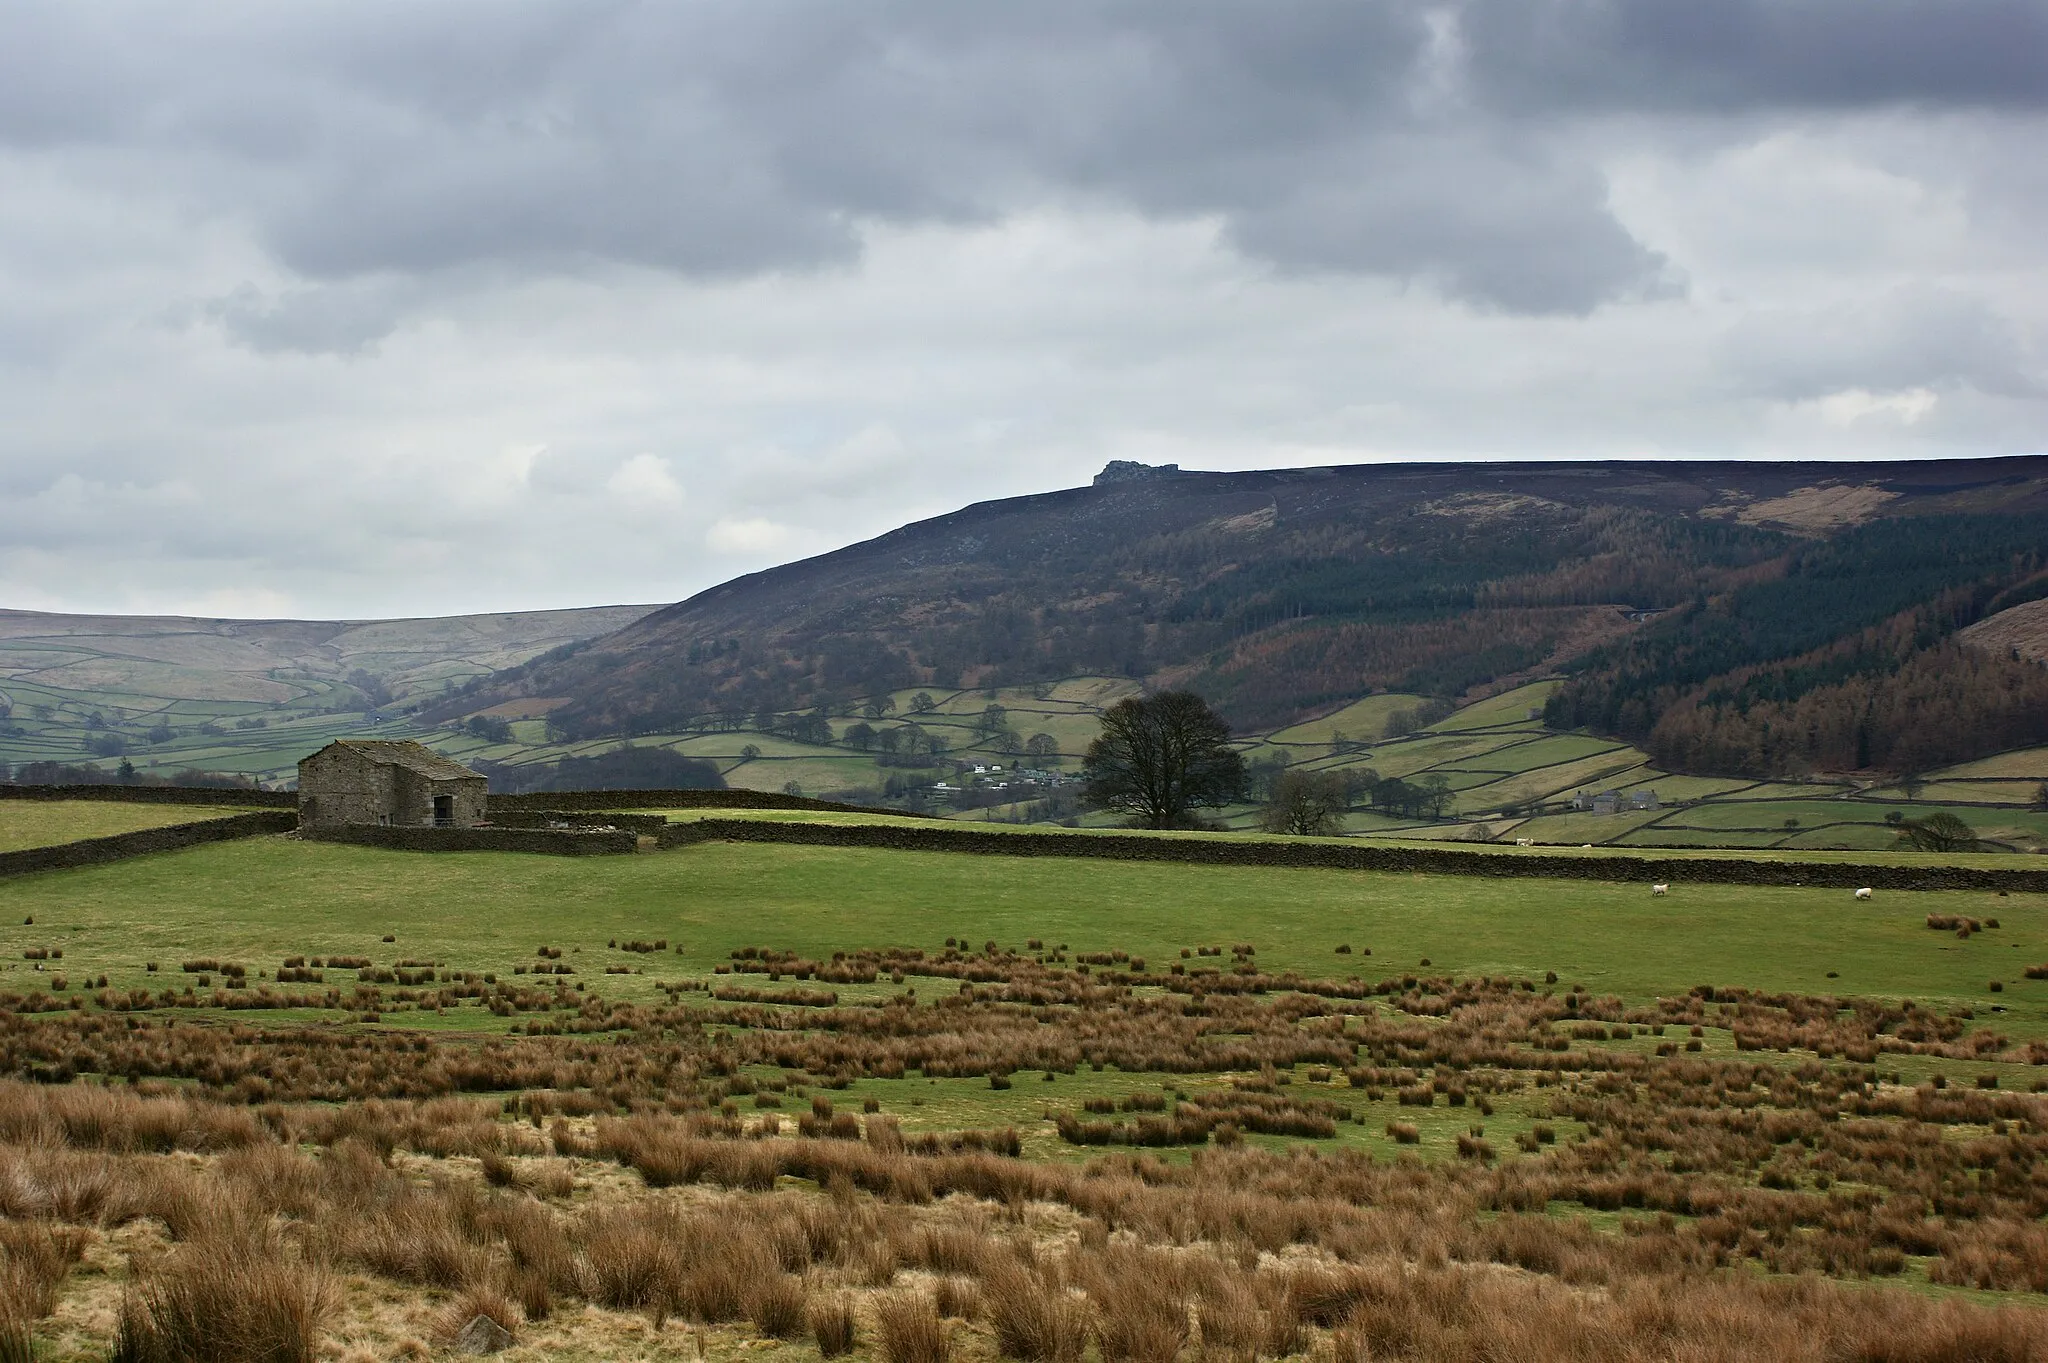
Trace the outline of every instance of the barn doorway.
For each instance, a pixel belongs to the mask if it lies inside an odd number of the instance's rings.
[[[454,822],[454,800],[452,795],[438,795],[433,797],[433,819],[435,826],[444,827],[451,826]]]

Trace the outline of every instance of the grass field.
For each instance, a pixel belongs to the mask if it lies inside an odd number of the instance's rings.
[[[883,944],[935,948],[947,937],[1021,947],[1027,937],[1068,942],[1076,951],[1122,950],[1156,959],[1201,943],[1253,942],[1268,969],[1379,974],[1415,969],[1422,958],[1455,975],[1557,974],[1637,1003],[1699,984],[1739,984],[1773,991],[1879,993],[1938,1004],[2003,1008],[2000,1025],[2018,1036],[2048,1036],[2048,981],[2023,981],[2022,967],[2048,960],[2048,897],[1893,893],[1860,903],[1841,890],[1695,885],[1653,899],[1641,885],[1216,867],[716,843],[669,853],[591,860],[500,854],[418,855],[265,837],[75,871],[0,881],[0,980],[20,979],[22,949],[61,944],[68,966],[130,988],[149,984],[144,963],[213,956],[263,967],[289,955],[363,954],[383,963],[425,952],[467,970],[509,971],[545,942],[602,962],[607,940],[667,938],[682,950],[630,961],[649,973],[605,983],[624,997],[651,996],[657,980],[701,975],[742,945],[771,945],[818,957]],[[1928,912],[2000,917],[2004,927],[1961,942],[1923,926]],[[1370,958],[1333,956],[1340,942],[1374,951]]]
[[[0,852],[55,845],[60,843],[222,817],[247,811],[233,807],[129,804],[94,801],[50,801],[0,800]]]

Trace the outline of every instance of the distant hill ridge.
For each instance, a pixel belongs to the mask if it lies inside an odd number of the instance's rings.
[[[392,619],[316,620],[72,614],[0,609],[0,688],[8,677],[62,690],[119,692],[167,699],[290,702],[316,682],[368,683],[371,704],[437,692],[445,680],[466,681],[482,672],[511,665],[551,648],[615,631],[659,607],[640,605]]]
[[[726,582],[599,639],[567,646],[474,684],[449,714],[533,696],[551,698],[550,723],[572,738],[660,732],[816,707],[915,686],[985,688],[1093,672],[1196,687],[1242,728],[1269,727],[1381,688],[1454,697],[1561,670],[1573,678],[1550,706],[1553,723],[1628,736],[1679,769],[1917,768],[2048,738],[2048,675],[2020,649],[1969,643],[2008,635],[1972,627],[2048,594],[2048,458],[1897,463],[1567,462],[1396,464],[1213,474],[1115,463],[1091,486],[976,504],[835,552]]]
[[[270,782],[292,779],[298,759],[337,737],[416,738],[428,733],[410,715],[460,686],[553,649],[614,631],[653,610],[651,606],[606,607],[392,620],[250,620],[0,611],[0,769],[0,775],[42,772],[25,779],[75,779],[62,772],[89,762],[110,773],[125,762],[152,780],[210,772]]]

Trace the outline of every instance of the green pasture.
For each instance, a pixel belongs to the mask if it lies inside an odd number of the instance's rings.
[[[862,786],[879,787],[890,773],[881,770],[869,759],[851,756],[836,757],[828,754],[765,758],[737,763],[723,773],[728,785],[735,788],[781,793],[792,781],[806,794],[815,796]]]
[[[1602,789],[1612,786],[1625,792],[1640,788],[1654,789],[1664,804],[1729,796],[1756,783],[1741,777],[1704,777],[1680,775],[1644,767],[1637,779],[1605,782]]]
[[[1382,737],[1388,719],[1398,711],[1411,710],[1426,702],[1424,696],[1398,693],[1384,693],[1362,699],[1322,717],[1275,731],[1268,737],[1271,742],[1290,745],[1315,744],[1328,745],[1339,732],[1354,740],[1376,741]]]
[[[1510,830],[1510,836],[1532,838],[1542,843],[1571,845],[1612,841],[1646,822],[1664,817],[1668,810],[1619,812],[1612,815],[1597,815],[1587,812],[1580,812],[1534,817],[1517,824]]]
[[[1762,801],[1733,800],[1724,802],[1702,803],[1666,813],[1663,823],[1674,827],[1787,832],[1799,826],[1848,821],[1861,818],[1881,825],[1884,812],[1843,800],[1792,800]],[[1797,824],[1787,827],[1786,820],[1798,820]]]
[[[1556,680],[1545,680],[1519,687],[1479,701],[1459,711],[1443,724],[1463,728],[1474,728],[1500,725],[1520,727],[1537,723],[1528,718],[1528,710],[1539,710],[1561,683]]]
[[[1739,857],[1802,864],[1843,863],[1908,866],[1964,865],[1978,868],[2040,870],[2048,867],[2038,854],[2019,852],[1932,853],[1898,849],[1892,828],[1882,845],[1866,849],[1731,845],[1730,835],[1718,830],[1698,830],[1695,844],[1670,846],[1654,841],[1637,844],[1612,835],[1635,819],[1670,816],[1671,810],[1605,816],[1588,814],[1553,816],[1556,824],[1576,819],[1581,827],[1608,829],[1608,840],[1543,840],[1528,848],[1514,845],[1519,829],[1537,820],[1423,823],[1393,820],[1371,812],[1353,811],[1348,817],[1351,834],[1371,834],[1373,843],[1437,847],[1455,841],[1457,850],[1489,855],[1537,857],[1585,855],[1671,859]],[[909,816],[886,810],[849,813],[695,808],[665,811],[674,821],[715,818],[850,822],[895,821]],[[985,811],[976,810],[956,817],[976,824],[978,830],[1020,836],[1069,833],[1128,834],[1132,830],[1109,814],[1090,815],[1077,830],[1049,824],[982,823]],[[1144,836],[1174,840],[1268,842],[1274,837],[1257,830],[1255,817],[1252,826],[1206,831],[1146,832]],[[1287,839],[1346,845],[1346,837]],[[1498,830],[1491,840],[1473,838],[1476,827]],[[1235,817],[1252,817],[1257,807],[1240,807]]]
[[[1999,778],[1995,779],[1958,779],[1929,782],[1918,790],[1916,797],[1939,802],[2027,805],[2035,803],[2039,783],[2031,778]]]
[[[1897,845],[1897,831],[1887,824],[1860,821],[1815,825],[1791,832],[1772,845],[1776,847],[1791,850],[1814,848],[1845,848],[1861,851],[1877,851]]]
[[[1466,810],[1492,809],[1566,796],[1584,787],[1603,789],[1638,782],[1647,774],[1633,749],[1622,748],[1559,764],[1494,779],[1462,790],[1459,807]]]
[[[133,804],[93,801],[50,801],[0,800],[0,852],[57,845],[62,843],[222,817],[247,811],[230,807]]]
[[[1857,850],[1878,850],[1894,845],[1899,831],[1886,817],[1895,814],[1903,820],[1920,820],[1938,812],[1951,812],[1973,828],[1979,836],[2028,846],[2048,842],[2048,811],[1993,809],[1955,804],[1911,804],[1838,798],[1827,800],[1733,800],[1698,803],[1664,812],[1627,830],[1618,826],[1627,816],[1612,816],[1622,841],[1638,846],[1689,842],[1801,847],[1841,844]]]
[[[2012,751],[1958,765],[1933,774],[1930,779],[2020,778],[2036,781],[2048,780],[2048,746]]]
[[[1804,992],[1908,996],[1943,1007],[2004,1008],[1997,1025],[2017,1036],[2048,1035],[2048,981],[2023,980],[2022,967],[2048,960],[2048,896],[1894,892],[1857,902],[1845,890],[1676,884],[1664,898],[1637,884],[1224,867],[720,843],[636,856],[581,860],[498,853],[405,854],[274,837],[0,881],[0,989],[39,986],[20,955],[28,947],[61,946],[73,976],[104,973],[117,988],[180,982],[176,962],[206,956],[273,970],[286,955],[363,954],[379,964],[427,956],[457,968],[508,973],[543,944],[563,947],[582,984],[606,996],[651,997],[659,979],[702,975],[741,945],[776,946],[818,956],[872,945],[939,947],[948,936],[1020,947],[1032,936],[1080,950],[1124,949],[1162,965],[1184,946],[1253,942],[1264,967],[1372,979],[1401,972],[1542,977],[1544,972],[1637,1002],[1707,983]],[[2000,917],[2004,927],[1963,941],[1923,926],[1929,911]],[[606,950],[607,940],[667,938],[682,950],[640,957]],[[642,967],[644,975],[604,976],[605,963]]]
[[[1640,753],[1627,745],[1582,734],[1498,730],[1476,734],[1460,730],[1456,736],[1491,740],[1493,745],[1484,749],[1489,760],[1477,760],[1467,763],[1472,767],[1491,771],[1515,773],[1566,768],[1590,760],[1607,759],[1610,765],[1632,765],[1640,760]]]

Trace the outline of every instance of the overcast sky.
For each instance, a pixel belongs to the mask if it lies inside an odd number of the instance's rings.
[[[0,8],[0,607],[354,617],[662,600],[976,500],[1083,483],[1114,457],[1219,469],[1421,458],[1619,457],[1890,458],[2042,452],[2048,440],[2048,0],[1483,0],[1446,4],[1324,0],[717,0],[123,4],[118,0],[11,0]]]

